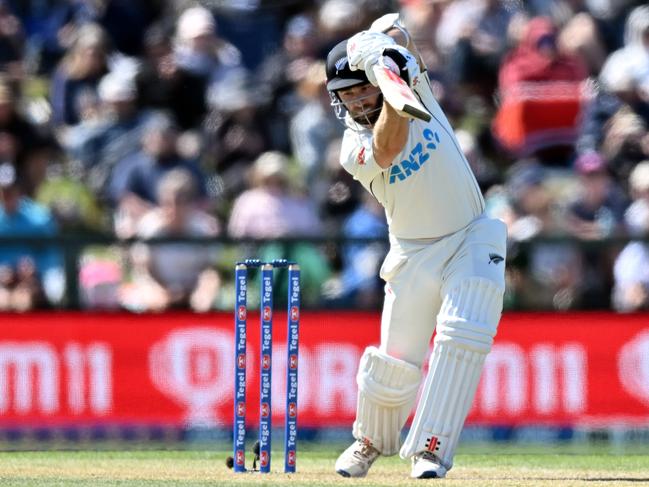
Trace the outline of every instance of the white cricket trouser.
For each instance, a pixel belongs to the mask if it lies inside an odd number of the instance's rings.
[[[384,306],[382,315],[380,350],[390,356],[421,367],[428,351],[431,337],[435,329],[442,302],[456,284],[471,278],[482,278],[492,282],[499,288],[504,290],[505,284],[504,274],[506,245],[506,226],[499,220],[480,217],[460,231],[431,243],[421,243],[391,237],[391,248],[381,268],[381,277],[386,281]],[[498,308],[503,308],[501,296]]]

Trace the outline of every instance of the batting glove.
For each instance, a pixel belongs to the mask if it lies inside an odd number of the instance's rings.
[[[347,53],[350,69],[353,71],[358,69],[363,70],[371,83],[376,86],[376,80],[371,69],[378,61],[383,54],[383,50],[388,47],[392,47],[397,44],[391,37],[386,34],[378,32],[363,31],[351,37],[347,44]]]

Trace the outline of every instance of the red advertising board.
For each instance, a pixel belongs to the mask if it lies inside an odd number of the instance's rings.
[[[63,313],[0,315],[0,427],[118,424],[183,426],[196,424],[230,427],[233,415],[234,351],[234,320],[231,314],[205,314],[180,313],[155,315]],[[649,420],[649,314],[623,315],[609,313],[541,314],[509,314],[504,315],[493,349],[487,360],[469,419],[470,423],[519,425],[530,424],[575,425],[646,424]],[[350,426],[353,421],[357,390],[355,380],[356,367],[365,347],[378,341],[379,313],[329,312],[304,312],[301,317],[299,375],[299,425],[306,427]],[[286,315],[278,312],[274,317],[273,374],[273,418],[279,426],[283,420],[286,365]],[[259,332],[258,317],[251,313],[248,326],[248,420],[252,425],[258,418],[258,354]]]

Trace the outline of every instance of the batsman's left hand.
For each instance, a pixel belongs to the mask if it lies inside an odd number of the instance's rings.
[[[353,71],[359,69],[363,70],[371,83],[375,86],[377,85],[376,80],[371,68],[376,64],[383,54],[383,50],[388,47],[392,47],[396,45],[395,39],[386,34],[378,32],[363,31],[351,37],[347,44],[347,53],[350,69]]]

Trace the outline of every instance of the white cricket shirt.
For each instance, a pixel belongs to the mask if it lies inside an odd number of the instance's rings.
[[[414,89],[423,103],[433,116],[430,122],[415,120],[410,121],[408,140],[403,150],[386,170],[382,168],[375,162],[372,146],[372,131],[364,128],[359,132],[349,128],[345,130],[341,151],[341,165],[384,205],[391,235],[399,238],[414,239],[438,238],[453,233],[466,226],[484,212],[484,201],[478,185],[467,161],[463,154],[447,119],[432,93],[427,75],[422,74]]]

